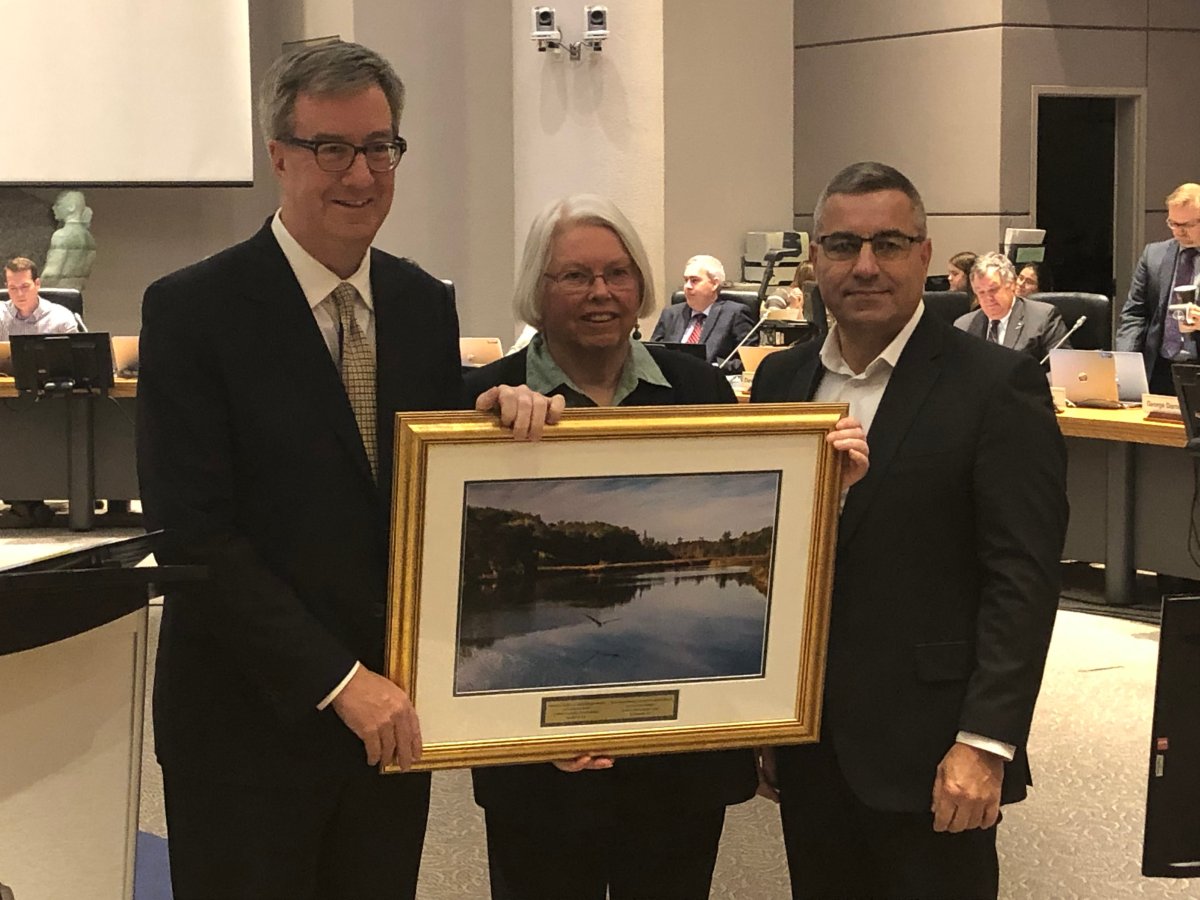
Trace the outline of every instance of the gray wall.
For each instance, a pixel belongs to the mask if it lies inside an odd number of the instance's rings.
[[[1141,211],[1116,239],[1125,255],[1139,252],[1142,241],[1169,236],[1162,222],[1163,196],[1181,182],[1200,179],[1200,117],[1195,113],[1200,77],[1193,63],[1200,36],[1197,4],[1191,0],[946,0],[899,4],[885,0],[851,0],[835,5],[816,0],[795,0],[796,164],[794,209],[798,228],[810,226],[812,204],[824,181],[846,163],[871,157],[892,163],[910,175],[925,196],[935,245],[933,271],[939,271],[953,251],[995,246],[1007,225],[1032,225],[1034,89],[1083,89],[1132,95],[1131,103],[1140,104],[1145,143],[1130,154],[1129,170],[1116,172],[1117,181],[1133,179]],[[1118,271],[1128,270],[1129,259],[1118,259]]]

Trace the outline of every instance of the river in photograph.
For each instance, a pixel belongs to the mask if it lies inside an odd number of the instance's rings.
[[[456,674],[456,694],[756,676],[763,674],[767,599],[744,566],[698,567],[612,572],[601,575],[581,572],[543,575],[530,582],[468,588],[463,595]]]

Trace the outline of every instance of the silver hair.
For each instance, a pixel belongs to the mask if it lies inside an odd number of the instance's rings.
[[[685,266],[685,270],[693,264],[700,266],[703,271],[708,275],[710,279],[715,279],[719,285],[724,284],[726,272],[723,265],[715,256],[701,254],[694,256],[688,260]]]
[[[916,228],[921,237],[926,234],[926,213],[921,196],[911,181],[895,168],[879,162],[865,161],[851,164],[835,175],[819,195],[814,208],[814,223],[816,232],[820,235],[825,206],[830,196],[838,194],[859,195],[888,190],[897,190],[905,194],[911,202]]]
[[[595,194],[576,194],[552,202],[534,217],[527,237],[514,289],[513,311],[516,318],[540,329],[542,325],[542,302],[544,297],[546,268],[549,262],[554,238],[569,227],[580,225],[599,225],[613,231],[628,253],[639,275],[641,296],[637,314],[639,318],[647,317],[657,306],[649,260],[641,240],[632,224],[612,200]]]
[[[1017,275],[1014,265],[1006,255],[993,251],[978,256],[970,272],[970,277],[981,276],[995,274],[1003,285],[1010,285],[1015,283]]]
[[[264,77],[259,91],[258,110],[259,123],[265,140],[269,141],[293,136],[293,115],[297,97],[302,94],[322,96],[355,93],[375,85],[383,91],[390,107],[393,133],[397,131],[404,104],[404,86],[391,65],[377,53],[357,43],[334,41],[327,43],[303,46],[282,55],[273,63]]]

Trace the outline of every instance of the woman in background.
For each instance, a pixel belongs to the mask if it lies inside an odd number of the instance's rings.
[[[947,274],[949,281],[949,290],[966,293],[970,297],[972,310],[978,305],[970,283],[970,274],[978,255],[970,251],[963,251],[953,255],[948,262]]]
[[[1032,294],[1053,291],[1053,285],[1051,272],[1047,264],[1043,262],[1029,262],[1020,267],[1015,285],[1015,292],[1018,297],[1026,298]]]

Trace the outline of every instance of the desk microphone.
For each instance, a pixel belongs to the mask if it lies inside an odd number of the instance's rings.
[[[764,308],[760,318],[744,337],[722,361],[714,364],[718,369],[723,369],[738,351],[762,326],[767,320],[767,315],[768,309]]]
[[[76,322],[81,333],[87,333],[88,331],[80,314],[76,312],[72,312],[73,315]]]
[[[1072,326],[1053,347],[1052,346],[1045,357],[1041,360],[1040,365],[1045,365],[1049,359],[1052,352],[1057,349],[1077,330],[1086,322],[1086,315],[1081,315]]]

